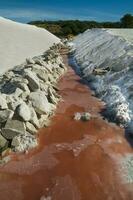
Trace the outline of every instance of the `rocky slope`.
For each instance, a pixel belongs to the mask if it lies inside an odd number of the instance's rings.
[[[107,103],[107,109],[106,114],[112,119],[110,120],[116,121],[126,127],[131,133],[133,130],[133,78],[132,80],[133,74],[133,47],[132,40],[133,38],[131,34],[133,30],[126,29],[124,30],[116,30],[92,29],[93,30],[88,30],[84,33],[78,36],[74,41],[74,45],[73,50],[75,51],[74,56],[77,63],[81,70],[82,74],[88,81],[99,97]]]
[[[7,71],[5,74],[0,76],[0,129],[1,127],[0,136],[0,150],[2,153],[5,149],[10,148],[14,151],[20,152],[24,152],[36,146],[37,146],[37,138],[36,134],[38,129],[44,126],[49,126],[49,117],[53,114],[60,97],[57,93],[58,89],[56,86],[56,84],[59,78],[66,70],[59,52],[60,45],[55,45],[52,47],[42,55],[28,59],[22,64],[15,67],[11,70]]]

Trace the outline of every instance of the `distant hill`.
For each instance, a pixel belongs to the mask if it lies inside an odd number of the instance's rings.
[[[63,37],[69,37],[74,36],[80,33],[83,33],[85,30],[93,28],[133,28],[133,16],[130,14],[126,14],[119,20],[121,21],[115,22],[104,22],[88,21],[70,20],[65,21],[61,20],[57,21],[33,21],[29,22],[29,24],[38,26],[39,27],[47,29],[49,31],[57,36],[62,38]]]

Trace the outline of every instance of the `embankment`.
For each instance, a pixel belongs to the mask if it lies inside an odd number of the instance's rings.
[[[132,29],[124,29],[113,30],[95,29],[91,29],[93,30],[88,30],[82,34],[77,37],[74,42],[74,46],[73,50],[75,59],[82,73],[82,76],[87,80],[90,85],[95,91],[97,96],[101,98],[101,100],[105,101],[107,105],[106,114],[111,120],[116,122],[122,125],[126,128],[132,133],[133,131],[133,78],[132,80],[133,74],[133,52],[132,33]]]

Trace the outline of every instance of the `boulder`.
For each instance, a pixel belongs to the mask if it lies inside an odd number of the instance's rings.
[[[33,92],[29,95],[29,99],[30,99],[35,110],[38,114],[46,114],[50,112],[51,111],[51,107],[47,99],[45,92],[41,91],[36,91],[38,92]]]
[[[6,109],[8,108],[6,100],[6,97],[4,95],[0,94],[0,109],[3,109],[1,110]]]
[[[34,126],[34,125],[29,122],[26,122],[25,126],[26,124],[26,128],[27,132],[28,132],[34,135],[37,131],[37,130]]]
[[[28,58],[27,57],[26,62],[28,65],[33,64],[35,64],[35,62],[32,58]]]
[[[37,115],[33,107],[30,107],[31,117],[30,121],[36,128],[40,128],[39,121],[37,117]]]
[[[29,121],[31,118],[31,114],[29,106],[24,102],[18,106],[17,109],[17,114],[21,117],[23,121]]]
[[[55,97],[54,92],[50,87],[48,90],[48,98],[49,102],[56,105],[58,101],[59,100]]]
[[[39,89],[40,88],[39,81],[39,80],[35,73],[29,70],[25,70],[25,76],[29,82],[28,85],[31,90],[31,91],[35,91]]]
[[[45,126],[46,127],[50,126],[50,118],[49,120],[48,115],[41,115],[40,119],[39,120],[40,128]]]
[[[16,98],[20,96],[21,96],[21,95],[23,92],[23,90],[19,88],[16,88],[15,92],[11,95],[15,96]]]
[[[21,134],[25,134],[26,130],[25,132],[25,127],[23,122],[16,120],[8,120],[5,126],[1,131],[2,131],[2,135],[7,139],[12,139],[17,135]]]
[[[25,134],[21,134],[14,137],[11,144],[15,152],[26,152],[31,149],[36,147],[38,144],[37,138],[29,133],[27,131]]]
[[[37,64],[41,66],[43,66],[44,65],[43,60],[42,60],[38,58],[35,59],[35,64]]]
[[[14,111],[15,111],[18,106],[23,103],[23,100],[18,98],[16,99],[14,99],[14,98],[10,100],[8,104],[9,108],[10,109]]]
[[[7,120],[12,118],[14,114],[15,113],[11,110],[7,109],[8,110],[0,110],[0,123],[3,123],[7,121]]]
[[[8,142],[1,134],[0,132],[0,152],[4,150],[6,147],[7,149],[8,143]]]
[[[45,82],[49,81],[48,80],[48,74],[42,69],[39,69],[35,70],[35,71],[38,77],[39,78]]]
[[[30,93],[29,87],[28,87],[26,83],[20,82],[22,83],[17,83],[17,87],[18,87],[22,90],[28,94]]]

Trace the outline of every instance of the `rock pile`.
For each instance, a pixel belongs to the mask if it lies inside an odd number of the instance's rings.
[[[59,53],[59,45],[55,45],[42,55],[37,57],[27,59],[24,63],[20,65],[15,67],[0,77],[0,152],[2,153],[5,149],[10,148],[15,151],[20,152],[24,152],[36,146],[37,146],[37,139],[36,134],[38,129],[44,126],[48,126],[50,116],[53,115],[55,109],[60,97],[57,93],[58,89],[56,85],[58,78],[64,73],[66,69],[64,65],[61,57]]]

